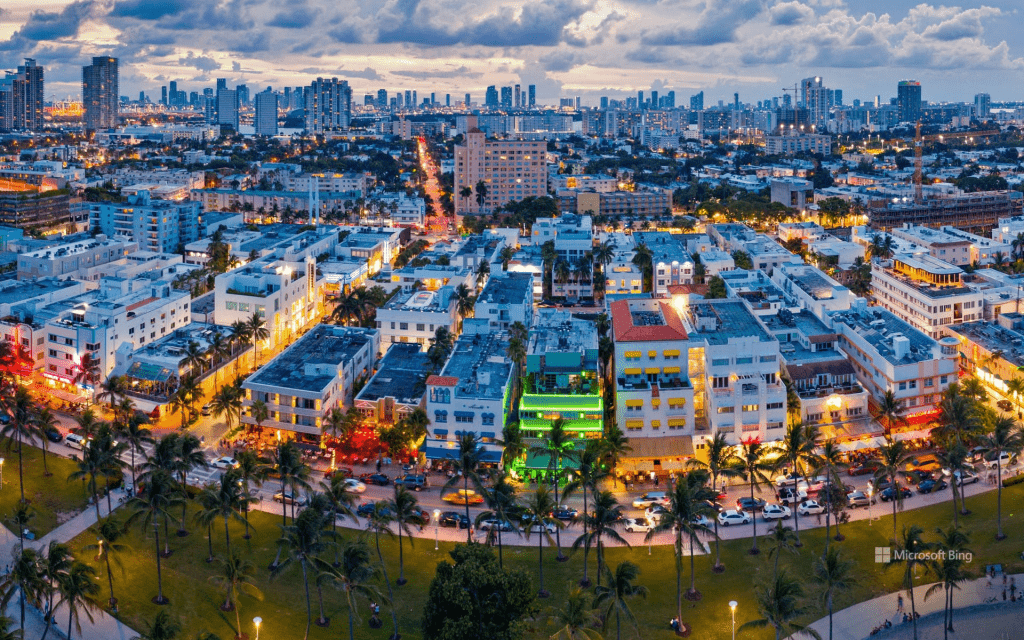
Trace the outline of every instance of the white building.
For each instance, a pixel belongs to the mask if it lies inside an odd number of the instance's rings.
[[[801,307],[808,310],[820,319],[826,318],[828,312],[848,309],[856,298],[846,286],[842,285],[816,267],[803,264],[780,265],[773,273],[771,278],[786,294],[793,297]]]
[[[493,330],[506,330],[516,322],[520,322],[527,328],[531,327],[533,312],[533,275],[528,273],[506,273],[494,274],[489,280],[477,299],[475,307],[475,318],[485,320]]]
[[[963,272],[960,268],[927,255],[915,256],[907,254],[896,254],[890,261],[872,260],[872,273],[871,292],[875,302],[911,324],[932,338],[938,338],[944,335],[943,327],[983,319],[983,295],[963,285],[962,278]]]
[[[437,328],[446,327],[453,335],[457,334],[458,324],[458,301],[453,287],[445,286],[435,291],[424,290],[418,291],[401,291],[376,312],[376,325],[381,334],[381,349],[386,351],[393,343],[417,343],[424,352],[429,347]]]
[[[87,238],[19,254],[17,261],[17,276],[19,280],[50,277],[65,278],[78,278],[83,274],[84,270],[120,260],[138,249],[138,244],[125,238],[109,238],[105,235],[101,234],[93,238]]]
[[[166,200],[151,200],[148,191],[141,191],[126,203],[93,202],[88,204],[90,227],[110,237],[124,237],[137,243],[140,249],[156,252],[177,252],[180,245],[193,241],[198,238],[200,206],[198,202],[178,202]]]

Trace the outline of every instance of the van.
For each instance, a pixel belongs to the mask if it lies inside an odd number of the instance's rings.
[[[84,450],[86,446],[87,441],[84,436],[74,433],[69,433],[65,438],[65,442],[68,446]]]

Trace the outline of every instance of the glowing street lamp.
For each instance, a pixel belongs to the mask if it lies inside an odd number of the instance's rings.
[[[735,618],[735,612],[738,605],[737,601],[729,601],[729,606],[731,611],[732,627],[732,640],[735,640],[736,635]]]
[[[259,634],[260,626],[262,622],[262,618],[258,616],[253,618],[253,622],[255,627],[256,633],[256,640],[260,639],[259,638]]]
[[[435,525],[435,551],[439,550],[438,541],[438,535],[439,520],[441,513],[440,509],[434,509],[433,514]]]
[[[5,460],[4,458],[0,458],[0,489],[2,489],[3,481],[3,464]]]

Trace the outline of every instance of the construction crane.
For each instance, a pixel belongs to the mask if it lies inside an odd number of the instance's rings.
[[[923,201],[922,187],[923,147],[925,141],[935,141],[944,142],[945,140],[968,139],[972,142],[976,138],[983,138],[998,135],[1001,131],[995,130],[958,132],[926,135],[922,137],[921,132],[922,122],[918,120],[915,127],[914,148],[914,172],[913,179],[915,194],[915,203],[920,205]]]

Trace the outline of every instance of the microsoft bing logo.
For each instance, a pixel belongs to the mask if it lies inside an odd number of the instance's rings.
[[[891,547],[875,547],[875,563],[889,564],[891,561]]]

